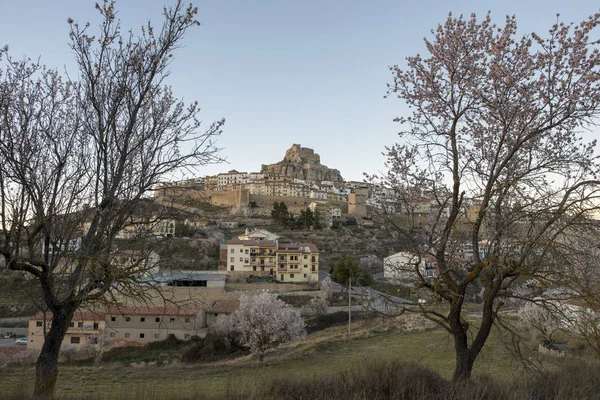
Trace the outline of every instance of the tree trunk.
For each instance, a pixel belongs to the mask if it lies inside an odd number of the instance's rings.
[[[264,354],[265,353],[261,352],[259,354],[259,362],[263,363],[262,362],[264,361]]]
[[[465,296],[460,296],[452,303],[448,317],[448,321],[450,325],[452,335],[454,340],[455,356],[456,361],[454,374],[452,380],[453,383],[457,383],[461,381],[469,380],[470,378],[475,358],[468,344],[467,329],[469,328],[464,326],[461,320],[462,300]]]
[[[470,349],[466,346],[457,346],[457,338],[455,338],[455,348],[456,362],[454,374],[452,380],[453,383],[457,383],[470,380],[471,375],[473,366],[475,359],[472,355]]]
[[[36,362],[36,376],[34,392],[34,398],[39,399],[49,399],[53,398],[58,375],[58,361],[61,345],[71,322],[75,309],[73,308],[61,307],[58,310],[54,310],[51,325],[47,335],[45,336],[45,340],[40,354]]]

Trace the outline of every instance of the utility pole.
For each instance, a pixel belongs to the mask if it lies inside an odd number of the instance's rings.
[[[349,299],[349,311],[348,330],[348,338],[350,337],[351,331],[351,277],[349,277],[349,285],[348,289]]]

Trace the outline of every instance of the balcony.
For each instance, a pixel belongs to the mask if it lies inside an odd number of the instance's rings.
[[[84,324],[80,327],[76,326],[69,327],[67,331],[67,333],[91,333],[96,332],[100,329],[98,324]]]
[[[257,252],[250,252],[250,256],[253,257],[259,256],[260,257],[268,257],[268,256],[272,257],[276,256],[276,253],[272,251],[261,251]]]
[[[277,267],[277,264],[274,262],[269,263],[269,262],[262,263],[256,262],[252,262],[248,264],[244,264],[243,268],[251,268],[256,267],[258,271],[262,267],[266,268],[264,269]]]

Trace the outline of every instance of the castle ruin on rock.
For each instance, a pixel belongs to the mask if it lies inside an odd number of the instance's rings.
[[[291,148],[287,150],[284,159],[278,163],[261,166],[261,173],[266,174],[280,174],[288,178],[317,181],[325,181],[340,182],[344,181],[338,169],[332,169],[320,163],[320,156],[314,152],[312,148],[304,148],[299,144],[293,144]]]

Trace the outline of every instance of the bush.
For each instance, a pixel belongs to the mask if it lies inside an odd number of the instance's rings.
[[[35,354],[31,351],[21,351],[13,356],[8,364],[10,365],[19,366],[24,366],[29,365],[35,363],[35,362],[37,358]]]
[[[369,361],[361,365],[341,373],[310,377],[307,385],[307,377],[300,378],[291,376],[278,378],[257,386],[251,394],[247,392],[243,395],[228,394],[228,398],[275,399],[405,399],[446,399],[445,395],[449,392],[450,384],[433,371],[413,363],[404,363],[397,361]]]
[[[181,357],[181,361],[185,363],[211,362],[235,357],[247,354],[245,350],[235,342],[225,337],[214,335],[209,335],[204,338],[195,338],[193,344],[187,346],[183,351]]]
[[[161,341],[157,341],[151,342],[145,345],[144,348],[148,350],[171,350],[180,348],[186,342],[178,338],[174,334],[169,334],[165,340]]]
[[[596,363],[589,363],[581,361],[567,361],[561,365],[560,369],[552,372],[534,381],[528,388],[530,398],[543,399],[589,399],[598,398],[600,391],[600,380],[597,379],[600,374],[600,366]]]
[[[235,392],[226,394],[228,399],[279,399],[283,400],[304,399],[351,399],[355,400],[386,399],[427,400],[460,400],[464,399],[485,400],[561,400],[598,398],[600,391],[600,380],[596,379],[600,371],[600,365],[580,362],[566,363],[558,370],[536,379],[516,379],[512,381],[497,381],[486,376],[478,376],[466,382],[454,384],[442,378],[438,373],[414,363],[408,363],[395,360],[389,361],[371,360],[345,371],[318,376],[306,377],[291,376],[271,378],[258,382],[255,386],[237,388]]]

